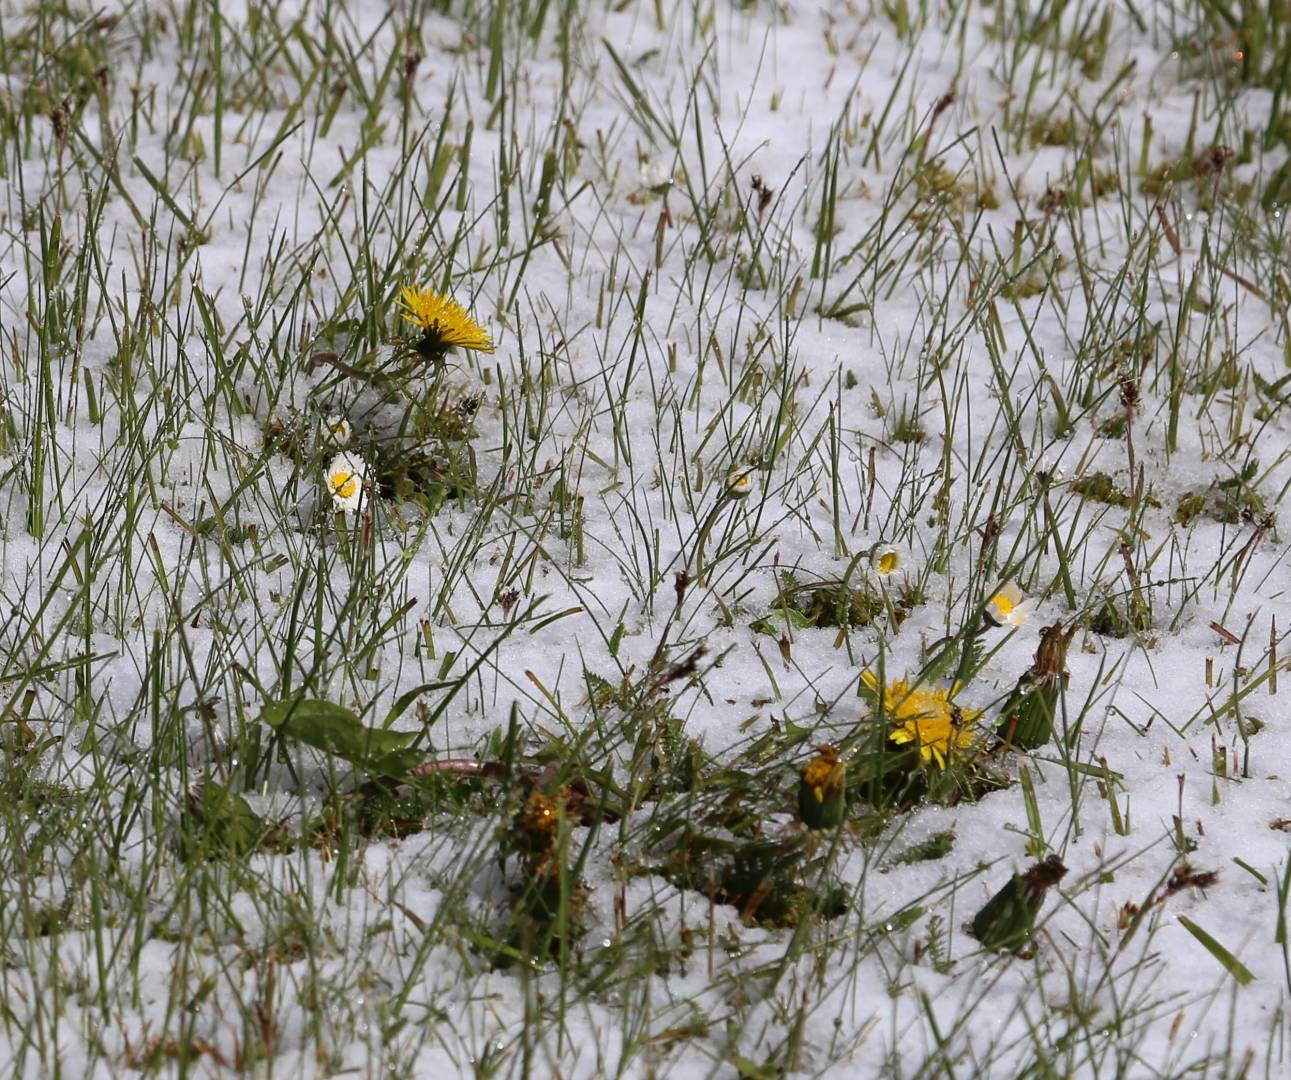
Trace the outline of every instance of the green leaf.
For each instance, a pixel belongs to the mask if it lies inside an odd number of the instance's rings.
[[[1001,951],[1018,951],[1031,937],[1039,904],[1029,896],[1022,875],[1014,874],[1003,888],[997,892],[977,914],[972,923],[972,933],[985,948]]]
[[[939,650],[933,654],[920,671],[915,685],[930,685],[949,675],[952,665],[961,657],[961,636],[957,635],[945,641]]]
[[[1249,984],[1255,977],[1252,972],[1206,931],[1185,916],[1178,914],[1177,919],[1200,943],[1233,977],[1242,986]]]
[[[208,780],[203,785],[199,795],[190,796],[188,808],[188,826],[183,839],[183,853],[186,860],[221,854],[239,856],[252,854],[272,830],[271,826],[252,810],[244,798],[227,787]]]
[[[1025,751],[1039,749],[1049,744],[1053,736],[1054,719],[1058,712],[1060,688],[1059,683],[1037,682],[1028,674],[1024,674],[1002,709],[996,728],[999,735],[1017,749]]]
[[[403,749],[415,738],[415,733],[382,730],[366,727],[352,710],[331,702],[313,699],[295,699],[271,704],[262,712],[262,719],[281,734],[374,771],[399,776],[421,759],[419,752]]]
[[[779,1080],[783,1075],[782,1070],[772,1063],[759,1064],[751,1059],[738,1055],[731,1059],[737,1070],[740,1080]]]
[[[959,664],[955,674],[954,683],[961,687],[969,684],[976,676],[983,665],[985,650],[985,643],[982,637],[976,634],[970,634],[964,642]]]
[[[882,925],[882,932],[886,934],[893,934],[901,932],[911,926],[926,913],[926,908],[919,906],[914,906],[902,910],[886,918]]]
[[[777,607],[772,608],[767,616],[758,619],[749,626],[754,632],[778,638],[787,629],[806,629],[814,625],[810,618],[791,606]]]
[[[893,865],[911,864],[943,858],[952,850],[956,837],[953,829],[937,833],[923,841],[916,843],[899,854],[891,861]]]

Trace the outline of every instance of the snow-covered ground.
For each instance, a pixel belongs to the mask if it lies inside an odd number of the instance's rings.
[[[0,46],[0,1057],[17,1075],[534,1076],[1283,1076],[1289,1065],[1291,752],[1277,679],[1291,617],[1279,502],[1291,479],[1287,104],[1291,25],[1283,0],[1230,9],[1212,0],[947,4],[700,0],[62,5],[1,0]],[[947,770],[911,751],[900,798],[861,781],[875,751],[897,752],[901,702],[877,710],[865,679],[932,684],[929,661],[977,641],[981,660],[939,673],[967,734]],[[1025,752],[992,745],[1007,699],[1055,624],[1070,638],[1053,739]],[[991,895],[1049,854],[1066,865],[1019,952],[984,949],[968,929]],[[420,331],[400,313],[404,285],[455,296],[496,348],[409,360]],[[801,769],[823,743],[837,747],[851,783],[844,824],[806,839],[797,809]],[[783,919],[730,869],[773,843],[800,861],[762,883],[798,899]],[[360,509],[326,488],[344,417]],[[1026,594],[1025,619],[989,625],[982,608],[1012,581]],[[524,824],[533,792],[554,800],[551,851]]]

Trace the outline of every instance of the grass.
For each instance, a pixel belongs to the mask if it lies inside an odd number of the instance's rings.
[[[207,1071],[651,1075],[682,1067],[745,1078],[863,1069],[887,1075],[1277,1075],[1285,1057],[1287,856],[1268,842],[1285,601],[1277,506],[1288,485],[1285,3],[842,4],[827,11],[740,3],[424,0],[388,10],[322,1],[230,12],[206,0],[105,12],[38,0],[0,18],[0,1038],[18,1074]],[[943,771],[894,738],[913,700],[867,691],[863,674],[949,691],[976,747]],[[491,333],[498,350],[423,354],[395,302],[406,283],[452,295]],[[1018,870],[1051,854],[1071,869],[996,952],[963,930]],[[1051,737],[1025,752],[996,743],[998,717],[1036,687],[1040,621],[1069,627],[1070,652],[1049,672]],[[807,829],[802,772],[820,743],[840,747],[846,770],[837,821]],[[362,512],[339,512],[323,486],[339,415],[372,475]],[[986,615],[1009,581],[1038,609],[1018,627]]]

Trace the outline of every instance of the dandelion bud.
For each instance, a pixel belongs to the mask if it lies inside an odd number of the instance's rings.
[[[1065,668],[1068,647],[1075,630],[1075,624],[1065,632],[1060,621],[1041,630],[1041,638],[1030,673],[1037,682],[1064,683],[1068,674]]]
[[[561,908],[561,875],[569,871],[555,851],[547,851],[538,856],[529,866],[529,881],[522,898],[522,910],[527,917],[540,925],[555,921],[559,916]]]
[[[1036,919],[1047,891],[1065,876],[1067,869],[1056,855],[1051,855],[1021,874],[1014,874],[1006,885],[990,899],[973,920],[971,929],[974,936],[986,949],[1016,951],[1023,947],[1033,934]]]
[[[818,754],[809,761],[802,771],[798,797],[799,817],[811,829],[827,829],[837,827],[843,819],[845,811],[845,792],[846,764],[838,759],[834,746],[823,744],[818,747]]]
[[[1046,745],[1052,737],[1054,721],[1067,680],[1065,665],[1067,650],[1075,626],[1064,632],[1060,622],[1043,629],[1033,665],[1020,679],[1002,708],[997,730],[1000,740],[1018,750],[1032,750]]]
[[[550,850],[555,846],[560,820],[560,798],[535,791],[517,813],[513,822],[513,828],[521,847],[531,853],[542,853]]]
[[[1029,674],[1024,674],[1005,704],[997,730],[1001,740],[1016,750],[1033,750],[1046,745],[1052,737],[1054,720],[1058,705],[1058,688],[1054,684],[1036,684]]]

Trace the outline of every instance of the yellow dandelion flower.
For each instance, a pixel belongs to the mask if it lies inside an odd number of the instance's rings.
[[[440,295],[432,290],[405,285],[401,290],[402,317],[423,329],[423,340],[418,349],[422,354],[440,355],[449,348],[456,347],[490,353],[495,351],[488,331],[476,323],[464,307],[450,297]]]
[[[846,764],[838,758],[837,749],[828,743],[817,746],[818,753],[802,769],[798,800],[800,818],[810,828],[834,828],[843,820],[846,808],[845,788]]]
[[[563,791],[555,796],[535,791],[517,813],[514,820],[514,825],[524,846],[533,852],[547,851],[555,845],[559,828],[561,803],[564,795]]]
[[[818,802],[823,801],[827,792],[832,791],[841,786],[846,770],[845,764],[838,759],[836,749],[829,745],[818,746],[819,753],[811,759],[803,769],[802,777],[810,792]]]
[[[924,764],[935,763],[941,770],[960,751],[972,746],[975,741],[972,725],[982,711],[961,708],[952,701],[958,687],[910,685],[906,680],[897,680],[885,686],[869,670],[862,672],[862,679],[874,695],[882,694],[885,712],[894,726],[888,738],[899,745],[913,744],[917,746]]]

